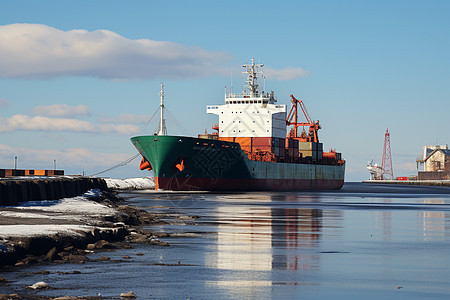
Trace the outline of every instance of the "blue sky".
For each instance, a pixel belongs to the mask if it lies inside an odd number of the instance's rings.
[[[56,158],[58,168],[65,169],[67,174],[97,173],[133,156],[137,152],[128,140],[141,130],[158,107],[160,83],[165,83],[166,105],[173,117],[168,118],[169,133],[195,136],[216,121],[215,116],[206,114],[206,105],[223,103],[224,87],[229,85],[232,76],[234,91],[239,92],[241,84],[241,65],[250,62],[252,57],[264,64],[267,76],[266,90],[274,90],[279,102],[288,104],[290,93],[304,101],[312,118],[320,121],[322,125],[319,135],[325,149],[336,148],[347,161],[346,181],[357,181],[369,178],[365,166],[369,159],[381,163],[385,130],[390,130],[394,176],[406,176],[417,173],[415,159],[424,144],[450,144],[449,118],[450,106],[450,1],[222,1],[31,1],[0,1],[0,168],[12,168],[17,155],[19,168],[52,168]],[[139,160],[102,175],[121,178],[147,175],[138,169]],[[151,134],[157,125],[153,121],[144,132]]]

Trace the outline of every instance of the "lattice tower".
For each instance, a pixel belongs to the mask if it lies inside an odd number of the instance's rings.
[[[391,151],[390,140],[390,134],[387,128],[385,135],[382,163],[382,170],[383,172],[382,179],[390,180],[394,179],[392,163]]]

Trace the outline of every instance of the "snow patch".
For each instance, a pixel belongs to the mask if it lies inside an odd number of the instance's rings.
[[[136,178],[120,179],[116,179],[106,178],[104,179],[108,187],[109,188],[115,190],[124,190],[137,189],[141,190],[150,189],[154,189],[155,187],[154,179],[151,177],[145,177],[143,178]]]
[[[49,235],[65,233],[69,233],[72,235],[81,235],[78,231],[88,232],[93,228],[88,226],[82,225],[64,225],[60,224],[58,225],[38,225],[40,226],[32,225],[4,225],[0,226],[0,236],[8,238],[13,237],[37,236],[42,235]]]
[[[24,207],[20,206],[15,208],[22,209],[28,209],[26,210],[35,209],[40,211],[49,212],[54,212],[70,214],[81,214],[85,216],[96,216],[113,215],[117,212],[115,210],[104,205],[91,201],[86,198],[82,196],[70,198],[65,198],[61,200],[56,204],[51,206],[42,206]]]

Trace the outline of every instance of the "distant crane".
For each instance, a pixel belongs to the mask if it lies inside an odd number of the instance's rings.
[[[387,128],[385,135],[385,138],[383,151],[382,164],[382,171],[383,169],[382,179],[390,180],[394,179],[392,163],[391,151],[390,140],[390,134]]]

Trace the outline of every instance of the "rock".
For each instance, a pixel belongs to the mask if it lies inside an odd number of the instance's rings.
[[[145,254],[141,253],[136,253],[137,256],[143,256]]]
[[[123,298],[137,298],[137,295],[135,294],[131,291],[128,291],[130,292],[120,294],[120,297]]]
[[[0,283],[8,283],[9,282],[6,278],[0,277]]]
[[[29,265],[37,263],[39,261],[38,257],[37,257],[33,255],[29,255],[27,256],[21,261],[25,262],[23,263]]]
[[[108,257],[101,257],[97,260],[102,261],[108,261],[111,259]]]
[[[65,247],[64,250],[64,251],[68,252],[72,252],[74,249],[74,247],[72,246],[67,246],[69,247]]]
[[[83,263],[89,259],[87,257],[82,255],[71,254],[63,258],[68,260],[70,261],[73,262]]]
[[[107,241],[103,240],[101,240],[97,241],[94,245],[95,245],[95,249],[111,249],[115,248],[112,244]]]
[[[21,297],[17,294],[0,294],[0,300],[9,300],[18,299],[22,299],[22,297]]]
[[[27,286],[27,288],[32,289],[48,289],[49,287],[50,286],[46,283],[42,281],[43,282],[38,282],[30,286]]]
[[[50,271],[45,270],[41,270],[43,271],[32,272],[29,274],[44,275],[49,275],[50,273]]]
[[[153,233],[153,235],[160,238],[163,237],[170,237],[169,233],[165,232],[156,232],[158,233]]]
[[[57,249],[58,248],[54,247],[50,250],[49,250],[45,257],[45,259],[52,261],[58,258],[59,258],[57,254]]]
[[[133,243],[137,243],[144,244],[149,242],[149,240],[147,236],[142,234],[134,234],[131,239],[130,241]]]
[[[123,259],[130,259],[131,257],[127,255],[122,256]],[[1,283],[1,279],[0,277],[0,281]]]
[[[95,246],[95,244],[88,244],[86,248],[88,250],[92,250],[96,249]]]

